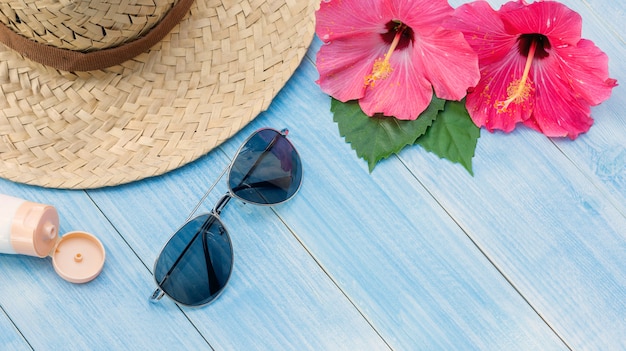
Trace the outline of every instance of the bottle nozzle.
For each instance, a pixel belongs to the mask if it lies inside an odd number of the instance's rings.
[[[46,239],[52,240],[56,240],[58,234],[57,227],[56,225],[50,222],[48,222],[44,224],[43,228],[44,236],[48,238]]]

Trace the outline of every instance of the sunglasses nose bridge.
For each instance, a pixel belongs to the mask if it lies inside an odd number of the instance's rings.
[[[228,193],[223,196],[218,201],[211,212],[214,214],[219,216],[221,212],[226,205],[230,200],[233,196],[229,193]]]

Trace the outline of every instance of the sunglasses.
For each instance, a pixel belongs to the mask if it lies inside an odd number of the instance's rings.
[[[293,197],[300,187],[302,180],[302,167],[299,155],[294,147],[286,137],[288,132],[265,128],[254,132],[242,145],[231,163],[222,173],[214,184],[209,188],[182,227],[176,231],[163,248],[155,262],[154,277],[158,287],[150,297],[153,302],[160,300],[164,295],[185,306],[200,306],[208,304],[217,298],[224,289],[231,275],[233,267],[233,249],[229,234],[219,217],[221,212],[231,198],[236,198],[248,203],[260,205],[275,205],[286,201]],[[221,198],[210,212],[191,218],[218,182],[228,170],[228,192]]]

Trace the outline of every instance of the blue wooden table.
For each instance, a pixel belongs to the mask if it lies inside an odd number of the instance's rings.
[[[626,350],[626,94],[623,87],[616,87],[610,100],[591,110],[596,122],[589,132],[574,140],[552,140],[523,127],[510,134],[482,132],[474,160],[474,177],[460,167],[414,146],[380,163],[372,174],[340,136],[329,111],[330,100],[316,85],[315,55],[321,43],[315,40],[302,64],[268,109],[229,141],[197,161],[165,175],[125,185],[88,191],[44,189],[0,180],[0,193],[56,206],[61,216],[61,233],[81,229],[96,234],[108,250],[103,273],[91,283],[74,285],[55,275],[50,260],[18,255],[0,255],[0,350],[121,349],[322,350]],[[247,135],[261,127],[290,128],[290,138],[301,154],[305,170],[303,187],[292,201],[270,208],[231,202],[221,215],[231,234],[235,255],[234,274],[219,300],[201,309],[181,308],[167,299],[153,305],[147,300],[154,288],[152,268],[159,250],[195,206],[208,186],[216,179]],[[609,55],[611,77],[626,83],[626,4],[613,0],[563,0],[583,17],[583,37],[590,39]],[[223,180],[200,208],[206,212],[225,191]],[[505,1],[491,1],[494,7]]]

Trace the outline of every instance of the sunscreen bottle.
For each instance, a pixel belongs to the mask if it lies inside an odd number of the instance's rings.
[[[54,269],[63,279],[75,283],[85,283],[95,278],[101,272],[105,258],[105,251],[101,242],[94,236],[88,233],[77,231],[68,233],[60,237],[58,232],[59,228],[59,216],[56,209],[50,205],[36,203],[6,195],[0,194],[0,253],[9,254],[21,254],[43,258],[51,255]]]

